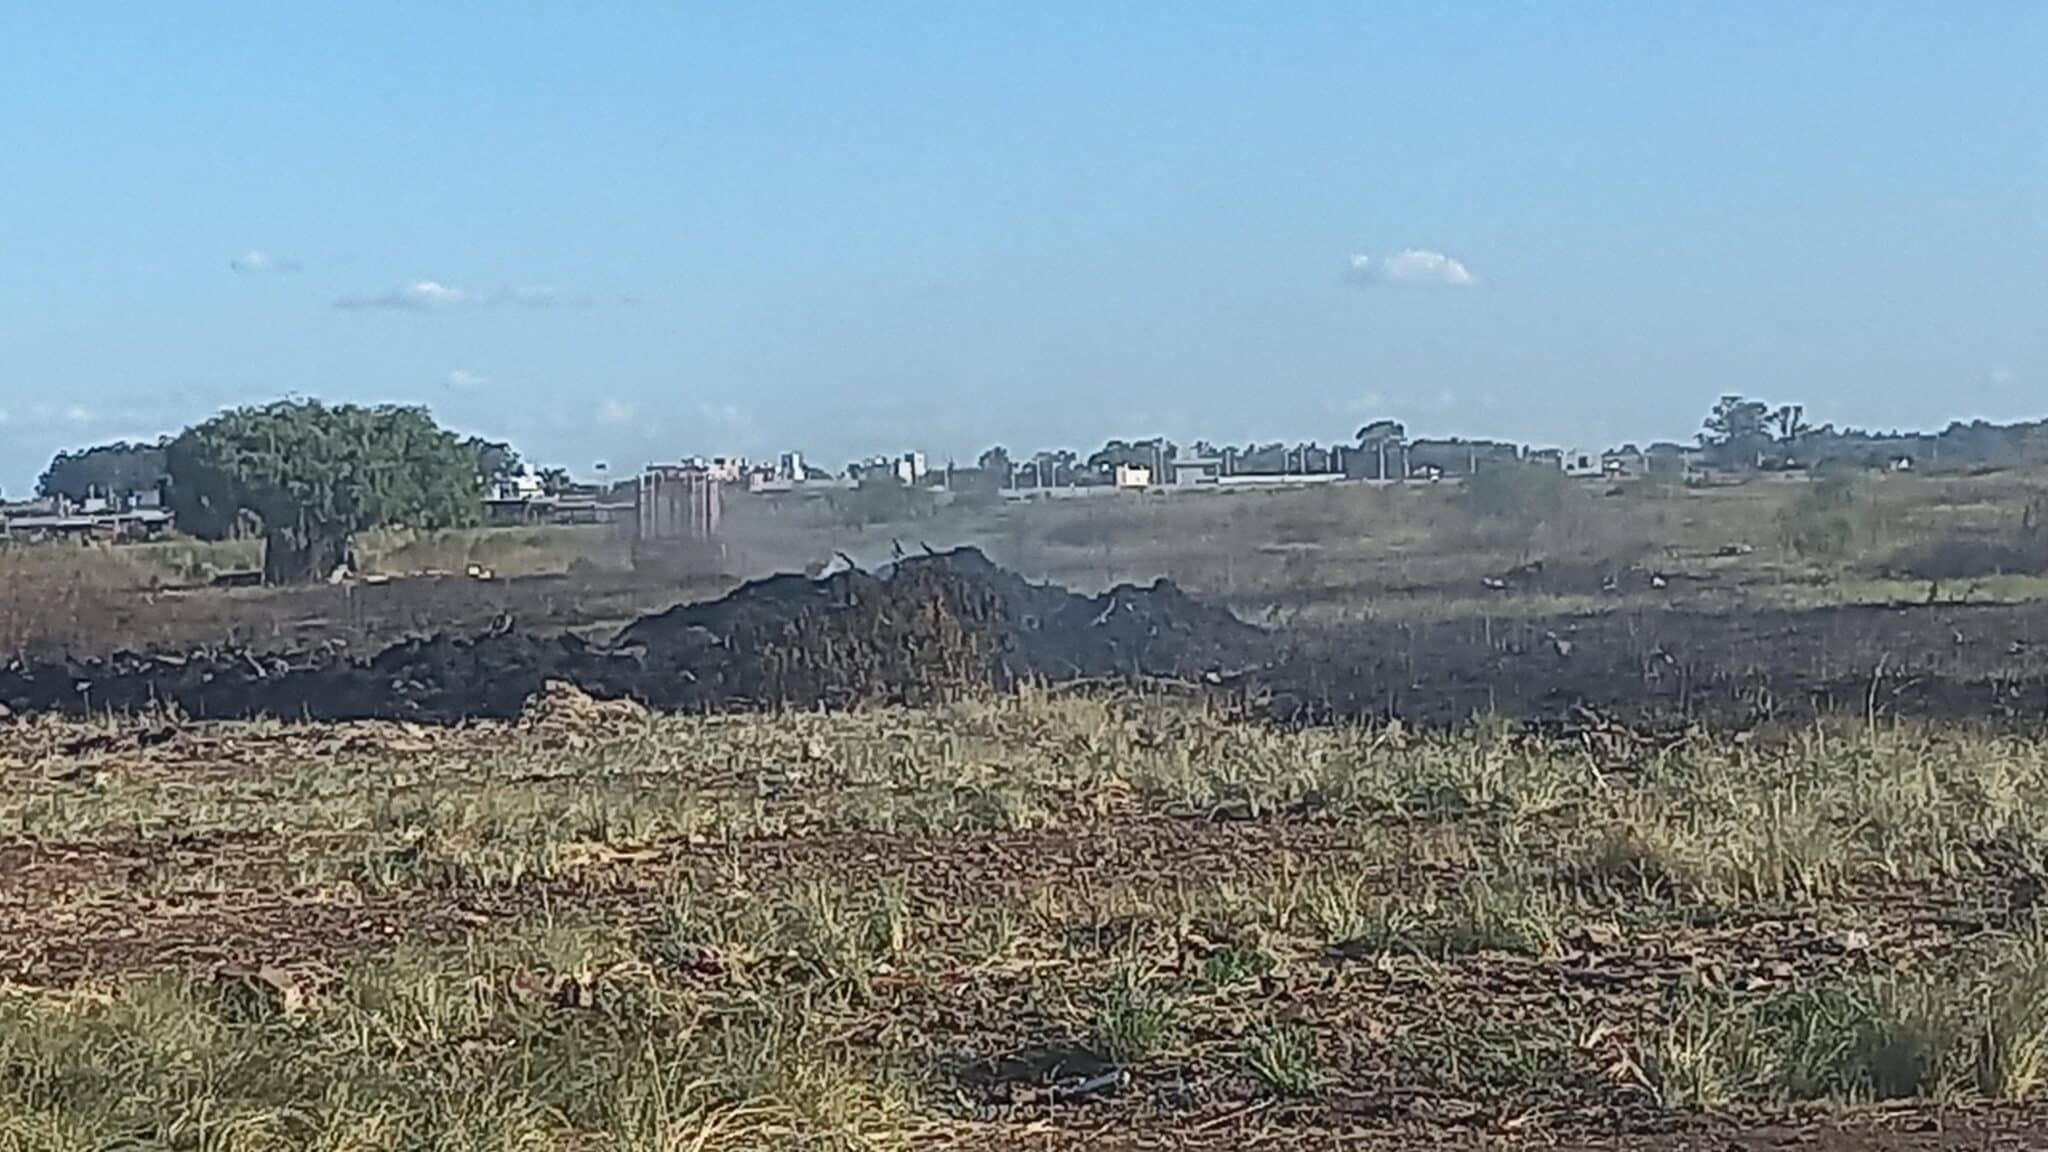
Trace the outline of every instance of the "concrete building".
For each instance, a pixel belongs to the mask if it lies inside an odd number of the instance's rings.
[[[718,472],[686,464],[682,466],[651,465],[639,476],[635,489],[635,535],[639,541],[674,540],[710,540],[717,535],[721,518],[723,482]]]

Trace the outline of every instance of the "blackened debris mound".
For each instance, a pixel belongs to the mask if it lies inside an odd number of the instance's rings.
[[[1092,597],[1022,579],[971,548],[902,560],[880,574],[848,569],[817,580],[785,575],[754,582],[715,602],[683,605],[638,621],[621,632],[614,647],[634,655],[654,678],[645,695],[655,704],[840,704],[879,699],[920,702],[955,694],[964,686],[1010,687],[1025,680],[1186,677],[1243,668],[1257,661],[1265,636],[1224,609],[1198,602],[1164,579],[1145,587],[1123,585]],[[664,699],[663,688],[681,692],[685,700]]]
[[[872,701],[919,703],[1036,680],[1188,678],[1254,667],[1267,651],[1267,634],[1161,580],[1145,587],[1124,585],[1092,597],[1022,579],[971,548],[902,560],[878,574],[849,568],[818,580],[790,574],[755,581],[718,600],[680,606],[629,624],[610,645],[593,645],[572,636],[501,632],[470,638],[439,636],[396,644],[363,661],[320,652],[284,657],[229,651],[198,652],[176,657],[127,655],[87,663],[20,664],[0,670],[0,703],[16,711],[130,711],[168,702],[192,717],[301,716],[319,719],[394,717],[442,720],[513,717],[553,680],[604,698],[628,698],[668,710],[831,707]]]

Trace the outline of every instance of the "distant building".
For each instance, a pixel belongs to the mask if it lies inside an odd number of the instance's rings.
[[[1602,461],[1599,455],[1583,449],[1567,449],[1562,454],[1562,468],[1566,475],[1577,478],[1597,477],[1603,475],[1604,469]]]
[[[1172,483],[1179,486],[1218,482],[1226,473],[1227,460],[1224,456],[1179,457],[1171,462]]]
[[[1437,477],[1469,475],[1484,469],[1515,464],[1522,457],[1519,446],[1508,442],[1450,438],[1441,440],[1418,439],[1407,444],[1403,451],[1407,460],[1406,475],[1417,478],[1430,478],[1427,469],[1434,468]],[[1390,466],[1398,460],[1390,451]]]
[[[492,481],[489,499],[500,501],[535,501],[545,495],[545,484],[538,475],[527,467],[515,473]]]
[[[721,517],[721,472],[687,463],[681,467],[651,465],[638,477],[634,490],[636,540],[643,541],[672,540],[709,540],[717,535]]]
[[[1113,481],[1115,487],[1126,489],[1140,489],[1150,487],[1153,481],[1153,473],[1150,466],[1125,463],[1119,463],[1114,466]]]
[[[1643,474],[1647,469],[1645,456],[1638,450],[1631,446],[1603,453],[1601,460],[1603,474],[1614,477],[1634,476]]]
[[[693,456],[684,459],[680,468],[697,471],[722,484],[739,484],[748,464],[743,457],[714,456],[709,459]],[[661,466],[667,469],[674,466]]]

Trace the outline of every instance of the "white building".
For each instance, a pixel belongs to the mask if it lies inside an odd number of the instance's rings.
[[[1569,476],[1577,478],[1598,477],[1603,475],[1605,470],[1601,454],[1577,448],[1568,448],[1563,451],[1562,456],[1563,471]]]

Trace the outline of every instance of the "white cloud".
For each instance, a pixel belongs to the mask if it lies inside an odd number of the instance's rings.
[[[598,406],[594,417],[599,424],[615,426],[628,424],[634,421],[635,413],[634,407],[615,398],[606,398]]]
[[[378,293],[343,296],[333,301],[336,307],[346,310],[385,310],[437,312],[469,307],[510,307],[533,308],[581,307],[591,303],[586,297],[568,295],[551,286],[520,286],[477,292],[430,279],[424,279]]]
[[[1384,257],[1377,258],[1363,254],[1351,256],[1350,267],[1353,277],[1362,281],[1401,284],[1434,285],[1465,287],[1475,283],[1476,279],[1462,262],[1441,252],[1431,250],[1410,248]]]
[[[247,275],[296,272],[300,267],[296,260],[253,248],[229,260],[229,267],[235,272]]]
[[[2003,366],[1993,368],[1988,374],[1988,383],[1997,387],[2006,387],[2015,384],[2018,379],[2017,374],[2011,369]]]
[[[4,425],[10,422],[10,414],[5,408],[0,408],[0,425]]]
[[[423,279],[376,294],[345,296],[334,301],[337,307],[348,310],[399,310],[424,311],[448,309],[470,302],[470,293],[434,280]]]
[[[95,415],[87,408],[77,405],[73,405],[66,408],[63,413],[63,418],[67,423],[78,424],[91,423]]]
[[[459,389],[467,389],[479,387],[489,383],[489,378],[481,374],[465,368],[458,367],[447,373],[446,382],[449,387]]]

